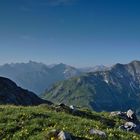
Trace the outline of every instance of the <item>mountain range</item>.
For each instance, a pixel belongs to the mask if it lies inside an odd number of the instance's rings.
[[[48,65],[31,61],[28,63],[18,63],[6,64],[0,67],[0,75],[9,78],[15,82],[21,87],[25,89],[30,89],[28,90],[33,91],[38,94],[45,92],[42,96],[43,98],[51,101],[56,103],[64,103],[68,105],[74,105],[87,108],[98,111],[103,111],[103,110],[107,111],[118,110],[126,110],[130,108],[135,109],[139,109],[140,103],[140,61],[133,61],[128,64],[116,64],[111,67],[107,67],[100,65],[95,67],[83,68],[75,68],[71,66],[62,63],[53,65]],[[32,93],[33,92],[27,92]]]
[[[1,66],[0,67],[0,76],[6,77],[9,78],[15,82],[20,86],[33,92],[39,95],[45,91],[45,89],[50,87],[55,83],[59,81],[63,80],[76,76],[81,75],[82,73],[94,71],[102,70],[106,68],[105,66],[99,66],[87,68],[77,68],[61,63],[60,64],[48,65],[42,63],[38,63],[33,61],[29,61],[28,63],[17,63],[5,64]]]
[[[42,63],[32,62],[34,61],[29,61],[29,63],[17,63],[7,64],[0,66],[0,76],[6,77],[9,78],[15,82],[20,86],[31,91],[35,92],[36,94],[40,94],[44,92],[46,88],[47,88],[56,82],[59,81],[75,76],[80,74],[80,71],[75,68],[61,63],[59,64],[48,66]]]
[[[119,64],[119,63],[113,66],[109,69],[108,70],[92,72],[88,73],[59,82],[53,85],[51,89],[47,90],[46,91],[43,95],[44,98],[56,103],[64,103],[68,105],[73,105],[92,109],[93,110],[99,111],[126,110],[130,108],[137,110],[140,108],[140,61],[132,61],[131,63],[127,64]]]

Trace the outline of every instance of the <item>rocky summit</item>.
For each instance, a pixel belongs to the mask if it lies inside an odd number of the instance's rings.
[[[36,95],[33,93],[29,91],[23,89],[19,87],[12,81],[6,78],[2,77],[0,77],[0,104],[7,104],[22,105],[38,105],[44,103],[46,103],[51,104],[51,103],[41,99]]]
[[[108,70],[88,73],[78,77],[73,78],[60,82],[59,82],[54,85],[53,85],[51,89],[47,90],[43,96],[44,98],[54,102],[60,103],[64,103],[68,105],[74,105],[87,108],[98,111],[104,111],[123,110],[121,111],[127,110],[131,108],[135,110],[139,110],[140,102],[140,61],[132,61],[131,63],[127,64],[117,64],[113,66]]]

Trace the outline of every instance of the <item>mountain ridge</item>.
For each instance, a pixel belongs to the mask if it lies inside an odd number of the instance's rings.
[[[17,86],[16,83],[15,83],[9,79],[4,77],[0,77],[0,104],[3,105],[9,104],[18,105],[22,105],[26,106],[33,105],[38,105],[43,103],[50,104],[52,103],[50,102],[49,102],[38,97],[38,96],[31,92],[27,90],[23,89],[22,88]]]
[[[46,88],[50,86],[54,83],[58,81],[60,81],[80,74],[80,71],[75,68],[61,63],[59,64],[54,65],[50,67],[45,64],[32,61],[29,61],[29,63],[15,63],[7,64],[0,66],[0,76],[6,77],[9,78],[14,81],[20,86],[36,93],[37,94],[39,94],[43,93]]]
[[[92,109],[97,111],[101,111],[106,110],[104,111],[121,110],[126,110],[130,108],[137,109],[139,108],[140,104],[140,61],[133,61],[127,64],[119,64],[119,63],[113,66],[110,70],[93,72],[88,73],[78,77],[69,79],[56,84],[50,89],[44,93],[44,98],[55,102],[62,102],[68,104],[78,105]]]
[[[0,76],[6,77],[9,78],[14,81],[20,86],[31,91],[32,91],[38,95],[43,93],[47,87],[48,88],[51,87],[54,83],[76,76],[83,74],[83,73],[101,70],[104,70],[108,68],[102,65],[97,66],[88,68],[76,68],[72,66],[63,63],[48,65],[44,64],[40,62],[30,61],[27,63],[17,63],[5,64],[0,66]]]

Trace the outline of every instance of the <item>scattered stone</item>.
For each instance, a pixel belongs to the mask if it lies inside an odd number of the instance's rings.
[[[106,137],[106,133],[102,131],[96,129],[92,129],[88,132],[92,135],[98,135],[102,137]]]
[[[117,116],[121,114],[121,111],[113,111],[115,112],[111,112],[110,115],[111,116]]]
[[[62,103],[60,104],[58,105],[62,107],[63,107],[67,106],[66,105]]]
[[[72,138],[70,134],[63,131],[60,131],[59,135],[58,133],[58,139],[63,140],[72,140]]]
[[[48,140],[52,138],[50,137],[55,137],[56,138],[59,133],[59,131],[55,129],[54,129],[50,131],[45,135],[44,140]]]
[[[74,110],[75,109],[73,105],[70,105],[70,109]]]
[[[120,126],[119,128],[123,130],[130,131],[134,131],[135,133],[137,126],[135,123],[131,122],[126,122],[125,124]]]
[[[54,129],[50,131],[45,135],[44,140],[50,140],[51,138],[55,138],[57,140],[74,140],[72,135],[69,133],[63,131],[59,131],[59,130]]]
[[[136,128],[137,125],[132,122],[127,122],[124,124],[124,128],[128,129],[127,130],[127,131],[131,131],[135,129],[133,128]]]
[[[126,114],[126,112],[116,111],[112,112],[110,114],[111,117],[117,116],[125,120],[129,121],[128,118]]]
[[[113,112],[110,113],[110,116],[118,116],[127,121],[132,122],[136,124],[140,124],[139,120],[137,118],[136,114],[134,112],[134,110],[133,112],[130,108],[127,112],[123,112],[119,111]]]
[[[110,116],[118,116],[127,121],[126,122],[126,123],[120,126],[119,125],[119,129],[121,129],[127,131],[132,131],[140,134],[140,123],[135,113],[135,112],[130,109],[126,112],[122,112],[120,111],[112,112],[111,111]]]
[[[127,117],[131,119],[133,119],[134,113],[130,108],[126,113]]]
[[[61,104],[54,106],[54,109],[58,112],[64,111],[65,112],[69,113],[71,111],[70,107],[65,105],[66,104],[61,103]]]

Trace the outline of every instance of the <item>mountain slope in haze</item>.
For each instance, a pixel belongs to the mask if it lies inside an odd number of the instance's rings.
[[[87,67],[79,69],[80,71],[86,73],[100,71],[105,71],[110,69],[111,68],[103,65],[96,65],[98,66],[91,67]]]
[[[138,109],[140,105],[140,61],[134,61],[130,63],[125,65],[121,64],[117,64],[113,66],[110,70],[105,71],[101,71],[90,73],[63,81],[56,84],[49,90],[47,90],[43,96],[44,98],[54,102],[63,103],[70,105],[74,105],[83,107],[87,107],[94,110],[98,111],[102,111],[104,110],[108,111],[117,110],[126,110],[130,108],[134,109]]]
[[[33,93],[23,89],[17,86],[15,83],[8,79],[3,77],[0,77],[0,104],[4,105],[5,104],[23,105],[38,105],[43,103],[47,103],[50,104],[50,102],[48,102],[39,98],[38,96]]]
[[[9,78],[14,81],[20,86],[36,93],[39,94],[43,93],[46,88],[47,87],[51,86],[53,83],[81,74],[79,70],[75,68],[61,63],[56,65],[48,66],[42,63],[39,63],[31,61],[28,63],[20,63],[6,64],[2,66],[0,66],[0,76],[6,77]]]

